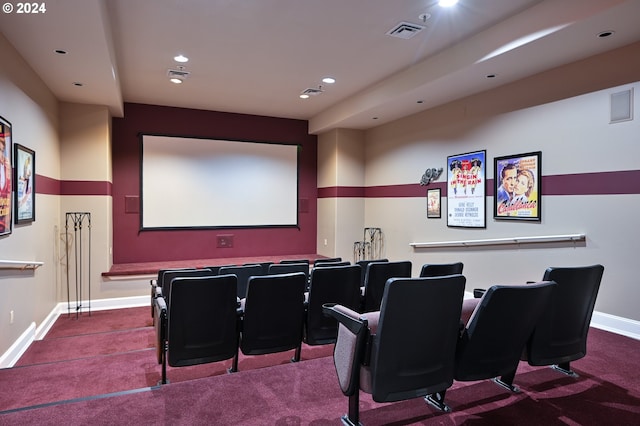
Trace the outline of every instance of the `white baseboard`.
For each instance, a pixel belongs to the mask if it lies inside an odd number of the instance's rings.
[[[0,356],[0,368],[8,368],[13,367],[28,348],[30,344],[34,341],[36,328],[35,322],[32,322],[26,330],[22,334],[2,356]]]
[[[36,327],[35,322],[30,325],[5,353],[0,358],[0,368],[8,368],[13,367],[28,348],[33,341],[43,339],[60,315],[70,313],[75,315],[75,306],[69,312],[68,305],[65,301],[56,305],[39,326]],[[150,306],[150,296],[136,296],[134,297],[117,298],[92,300],[90,304],[91,311],[95,311],[146,306]],[[80,304],[82,307],[81,312],[87,312],[89,309],[89,302],[85,301]]]
[[[594,311],[590,325],[593,327],[619,334],[639,340],[640,340],[640,321],[637,321]]]

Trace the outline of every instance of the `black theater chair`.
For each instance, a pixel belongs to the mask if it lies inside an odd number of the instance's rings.
[[[163,285],[161,289],[161,294],[164,298],[169,308],[171,304],[171,290],[174,279],[180,277],[205,277],[218,275],[207,268],[199,268],[197,269],[186,269],[174,270],[166,271],[163,276]]]
[[[437,264],[424,264],[421,269],[420,277],[430,277],[450,275],[457,274],[462,274],[463,270],[463,262],[455,262],[457,263]]]
[[[411,261],[399,261],[395,262],[373,262],[368,264],[365,279],[363,293],[362,311],[365,312],[379,311],[386,282],[390,278],[407,278],[411,277],[412,267]]]
[[[341,305],[325,305],[325,311],[339,322],[338,337],[334,351],[334,362],[340,387],[344,395],[349,397],[348,414],[341,418],[344,425],[359,425],[359,390],[369,393],[375,402],[391,402],[415,398],[446,390],[453,384],[455,352],[459,329],[459,317],[464,294],[465,278],[461,275],[443,277],[423,278],[392,278],[386,283],[380,311],[360,314]],[[424,326],[437,323],[438,327]]]
[[[587,337],[596,299],[604,270],[602,264],[583,267],[550,267],[545,271],[543,280],[556,282],[558,286],[551,299],[550,303],[527,344],[525,356],[528,363],[533,366],[540,366],[549,365],[553,368],[568,375],[577,377],[576,373],[571,370],[570,362],[586,357],[587,345]]]
[[[268,262],[261,262],[257,263],[245,264],[246,265],[252,265],[256,264],[261,266],[262,268],[262,274],[260,275],[267,275],[269,272],[269,266],[275,262],[271,262],[267,261]]]
[[[369,263],[378,262],[386,262],[390,261],[386,258],[380,258],[382,259],[364,260],[360,260],[355,263],[361,266],[361,287],[363,288],[364,286],[367,268],[367,267]]]
[[[150,301],[151,311],[151,317],[154,318],[155,306],[155,298],[162,294],[162,289],[164,273],[168,271],[179,270],[192,270],[196,268],[169,268],[167,269],[162,269],[158,270],[157,277],[150,280],[151,290],[151,297]]]
[[[335,262],[328,262],[314,263],[313,268],[318,268],[330,266],[346,266],[351,265],[351,261],[337,261]]]
[[[162,365],[162,378],[160,384],[168,384],[166,366],[179,367],[220,361],[232,358],[237,359],[239,326],[236,299],[237,276],[233,275],[219,275],[206,277],[179,277],[172,280],[171,295],[171,304],[168,308],[163,297],[158,297],[155,301],[156,329],[158,341],[158,360]]]
[[[520,392],[513,382],[523,349],[549,303],[552,293],[557,285],[555,282],[542,282],[529,285],[495,285],[487,290],[473,312],[465,328],[461,332],[456,350],[455,361],[455,381],[474,381],[490,379],[513,392]],[[433,405],[443,411],[451,411],[444,401],[446,390],[427,395],[426,400]]]
[[[320,264],[327,263],[338,263],[343,262],[342,258],[340,257],[335,257],[331,258],[321,258],[314,260],[313,266],[315,267],[316,266]]]
[[[543,276],[543,281],[555,281],[558,286],[541,320],[527,344],[526,349],[521,359],[526,361],[533,366],[543,366],[548,365],[558,371],[577,378],[576,373],[571,370],[570,362],[583,358],[586,354],[587,337],[592,316],[604,269],[603,265],[592,265],[575,267],[551,267],[546,270]],[[468,317],[479,301],[478,297],[482,297],[484,289],[475,289],[474,294],[477,298],[464,301],[462,320]]]
[[[268,272],[269,275],[278,274],[284,274],[300,272],[305,274],[305,278],[308,283],[309,273],[309,264],[302,262],[300,263],[283,263],[273,264],[269,265]]]
[[[262,265],[258,264],[249,264],[245,265],[241,265],[225,266],[220,268],[219,275],[232,274],[236,275],[238,279],[237,290],[237,297],[241,299],[245,298],[247,293],[247,284],[250,277],[264,275],[264,269]]]
[[[295,263],[306,263],[308,266],[310,263],[309,259],[283,259],[279,261],[280,264]]]
[[[313,268],[310,275],[310,285],[307,300],[304,330],[304,341],[309,345],[320,345],[334,343],[337,337],[338,324],[335,319],[323,314],[323,305],[327,303],[339,304],[353,310],[359,310],[361,298],[360,294],[360,281],[361,269],[359,265],[350,265],[332,266],[328,263],[323,266]]]
[[[247,297],[242,302],[242,318],[240,344],[240,349],[244,355],[257,355],[280,352],[296,349],[292,362],[299,361],[302,341],[304,308],[304,293],[307,281],[305,276],[301,271],[296,273],[260,276],[252,276],[248,282]],[[237,371],[238,367],[236,358],[232,367],[232,371]]]

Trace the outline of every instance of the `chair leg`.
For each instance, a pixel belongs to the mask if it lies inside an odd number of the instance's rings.
[[[567,363],[563,363],[556,365],[552,365],[551,368],[562,373],[575,378],[579,377],[579,375],[572,370],[571,370],[570,366],[570,362],[565,362]]]
[[[349,396],[349,401],[348,414],[342,416],[341,419],[342,424],[346,426],[363,426],[359,421],[359,390],[356,389],[354,393]]]
[[[428,395],[424,397],[425,401],[439,410],[445,412],[451,412],[451,408],[444,402],[446,391],[447,390],[443,390],[443,391]]]
[[[234,373],[238,371],[238,363],[239,351],[240,350],[236,349],[236,352],[232,362],[232,367],[228,369],[228,373]]]
[[[300,344],[295,350],[294,356],[291,360],[291,362],[299,362],[301,358],[301,349],[302,343],[300,343]]]
[[[516,373],[516,368],[513,371],[504,375],[499,378],[497,377],[492,380],[500,386],[509,390],[515,393],[519,393],[520,389],[516,386],[512,384]]]
[[[167,370],[166,366],[167,360],[167,343],[168,342],[164,341],[162,343],[163,347],[162,352],[162,376],[161,381],[157,384],[160,385],[168,384],[169,382],[167,378]]]

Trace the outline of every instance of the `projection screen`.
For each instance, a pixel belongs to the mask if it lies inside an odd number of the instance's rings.
[[[246,227],[297,226],[298,174],[298,145],[151,135],[144,134],[141,141],[141,229],[222,228]]]

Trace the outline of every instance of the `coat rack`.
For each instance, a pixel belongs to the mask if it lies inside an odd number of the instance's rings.
[[[70,265],[72,258],[72,253],[74,262],[73,269],[75,292],[75,310],[77,319],[83,305],[83,293],[85,286],[88,292],[87,307],[90,316],[91,313],[91,214],[86,212],[66,212],[65,228],[67,241],[66,248],[66,255],[67,259],[66,264],[67,285],[68,315],[71,315],[71,290],[72,286],[71,282]],[[71,237],[70,226],[73,226],[73,238],[71,242],[69,241]],[[87,228],[87,232],[82,233],[85,226]]]

